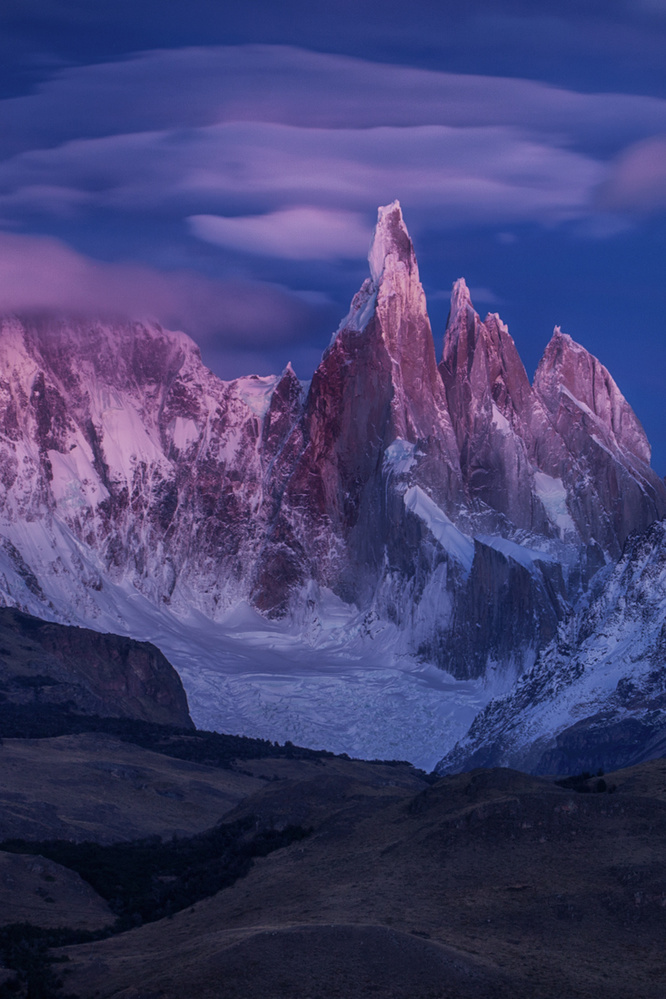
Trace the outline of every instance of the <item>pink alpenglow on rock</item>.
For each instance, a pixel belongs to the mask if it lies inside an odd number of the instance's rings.
[[[220,635],[230,622],[251,620],[249,648],[257,648],[259,675],[280,657],[284,642],[333,644],[356,664],[379,659],[399,671],[444,668],[454,689],[478,704],[509,687],[554,637],[597,570],[617,558],[630,533],[643,530],[666,513],[666,488],[649,466],[649,447],[636,417],[604,367],[581,347],[556,330],[531,386],[510,334],[496,313],[480,320],[463,279],[456,282],[439,366],[414,250],[397,201],[380,209],[369,257],[370,270],[308,384],[301,383],[289,365],[280,376],[248,376],[224,383],[204,367],[194,342],[157,324],[43,317],[7,317],[0,328],[0,600],[33,613],[160,642],[184,675],[195,718],[272,738],[290,738],[303,728],[275,728],[286,699],[273,700],[251,680],[235,681],[255,653],[236,652],[220,667]],[[312,677],[305,699],[336,733],[341,711],[349,742],[332,739],[337,748],[353,745],[364,695],[336,680],[344,709]],[[429,704],[443,681],[438,671],[424,687],[401,678],[397,689]]]

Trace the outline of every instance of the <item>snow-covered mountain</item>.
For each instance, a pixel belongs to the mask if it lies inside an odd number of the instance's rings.
[[[556,635],[598,571],[614,564],[632,532],[643,532],[666,512],[666,488],[649,466],[650,447],[635,415],[603,365],[556,328],[531,386],[508,330],[496,314],[479,319],[463,280],[456,282],[439,365],[414,252],[397,202],[381,209],[370,255],[370,271],[306,389],[288,366],[281,376],[222,382],[204,367],[195,344],[187,336],[144,323],[118,325],[50,317],[5,318],[0,334],[0,595],[3,602],[48,617],[126,633],[155,642],[181,671],[197,722],[272,738],[292,738],[364,755],[397,755],[433,764],[464,732],[474,715],[491,697],[507,693]]]
[[[503,765],[545,774],[615,769],[665,754],[666,748],[666,522],[660,520],[643,534],[631,537],[618,563],[599,574],[588,597],[561,627],[555,641],[542,650],[533,668],[523,675],[512,692],[493,701],[477,716],[469,732],[437,766],[441,773],[486,766]]]

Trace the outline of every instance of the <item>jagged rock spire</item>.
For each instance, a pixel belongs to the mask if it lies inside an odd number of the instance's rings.
[[[598,360],[556,326],[534,378],[534,395],[547,415],[552,428],[551,439],[558,437],[564,446],[558,449],[558,461],[554,462],[541,442],[543,457],[552,464],[550,474],[562,480],[569,492],[569,508],[583,539],[596,542],[613,555],[618,555],[625,540],[632,531],[643,530],[666,512],[666,494],[663,483],[650,467],[650,447],[641,424],[608,371]],[[579,485],[587,482],[585,490]]]
[[[483,323],[474,308],[465,280],[461,278],[454,283],[440,369],[460,453],[461,467],[466,486],[471,496],[478,497],[522,527],[533,527],[532,481],[528,456],[529,442],[528,419],[531,391],[526,373],[508,330],[497,314],[489,314]]]
[[[423,451],[411,473],[444,508],[456,508],[462,497],[458,451],[437,366],[424,292],[419,280],[415,254],[397,202],[379,209],[377,225],[369,256],[371,276],[362,285],[313,377],[303,416],[283,453],[289,454],[293,441],[301,439],[303,447],[288,472],[282,496],[281,514],[258,571],[257,599],[262,607],[278,606],[283,580],[313,578],[321,585],[336,586],[345,599],[362,604],[399,531],[404,512],[402,494],[389,494],[383,470],[385,451],[397,438]],[[276,475],[281,475],[282,459],[276,463]],[[321,523],[328,524],[327,534],[322,534]]]
[[[462,337],[467,338],[481,321],[472,304],[470,293],[465,279],[461,277],[455,281],[452,288],[451,303],[445,337],[445,352],[450,353],[459,342]]]
[[[547,410],[557,423],[562,421],[565,412],[577,412],[578,418],[589,422],[598,433],[602,432],[606,443],[632,454],[641,461],[650,464],[651,449],[641,424],[607,369],[595,357],[556,326],[535,375],[534,388]]]
[[[400,202],[396,199],[392,204],[378,208],[378,218],[368,258],[372,282],[378,287],[385,270],[394,269],[399,261],[408,267],[410,272],[415,270],[418,280],[418,271],[413,246],[403,219]]]
[[[413,245],[403,219],[399,201],[378,208],[378,219],[368,258],[371,274],[354,297],[350,311],[341,324],[332,343],[349,351],[352,347],[349,333],[363,333],[366,339],[378,341],[372,349],[376,357],[378,348],[386,352],[391,375],[385,389],[389,392],[392,418],[391,440],[397,437],[412,441],[434,435],[447,437],[446,452],[452,464],[457,465],[458,459],[444,392],[438,372],[430,322]],[[362,349],[360,344],[353,344],[354,353]]]

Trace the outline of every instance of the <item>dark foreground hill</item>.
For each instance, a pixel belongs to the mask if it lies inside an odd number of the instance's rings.
[[[0,735],[22,718],[31,719],[50,716],[59,717],[67,710],[80,714],[130,718],[166,725],[193,727],[183,686],[178,674],[160,651],[152,644],[113,634],[103,634],[89,629],[59,624],[43,620],[10,607],[0,607]]]
[[[564,787],[508,769],[481,770],[435,780],[404,764],[369,763],[262,743],[116,721],[117,733],[98,731],[30,739],[6,738],[0,750],[2,794],[1,913],[0,939],[6,970],[0,974],[0,995],[113,999],[320,999],[374,997],[405,999],[662,999],[666,974],[663,945],[666,928],[666,761],[659,760]]]

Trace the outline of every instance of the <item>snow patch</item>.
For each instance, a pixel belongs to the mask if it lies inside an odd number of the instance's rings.
[[[397,437],[386,449],[384,453],[383,463],[385,472],[392,473],[399,475],[407,474],[411,468],[415,465],[417,460],[415,456],[416,445]]]
[[[123,484],[132,484],[136,467],[142,462],[155,471],[159,470],[165,478],[172,470],[160,447],[152,440],[141,417],[129,403],[118,400],[115,405],[109,406],[102,414],[103,439],[102,443],[105,457],[111,475]]]
[[[551,523],[559,531],[561,539],[568,534],[576,534],[576,528],[567,507],[567,491],[561,479],[552,477],[542,472],[534,472],[534,485],[536,494],[542,504]]]
[[[280,379],[280,376],[253,376],[238,378],[234,383],[234,387],[237,394],[254,414],[260,418],[264,418],[268,410],[273,392]]]
[[[366,327],[374,314],[377,300],[378,290],[377,286],[367,279],[352,300],[349,312],[342,320],[332,336],[329,347],[333,345],[339,333],[345,330],[350,330],[354,332],[362,332]]]
[[[508,421],[493,402],[492,407],[492,425],[496,427],[502,435],[507,436],[512,434],[512,429]]]
[[[171,429],[173,445],[180,451],[184,451],[199,438],[200,432],[195,422],[191,419],[178,416],[173,423]]]
[[[599,447],[611,457],[615,460],[616,456],[596,434],[590,434],[591,438],[595,443]]]
[[[436,539],[447,552],[451,556],[462,565],[467,572],[471,571],[474,555],[474,544],[472,540],[457,529],[448,517],[427,495],[419,486],[411,486],[404,494],[405,507],[422,520]]]
[[[541,561],[555,562],[552,556],[543,552],[531,549],[499,536],[483,535],[475,535],[476,539],[483,544],[496,550],[515,561],[531,572],[536,570],[535,561]]]
[[[565,396],[579,409],[584,413],[595,420],[598,420],[596,414],[581,400],[574,396],[565,386],[560,386],[560,394]]]
[[[54,498],[61,509],[73,512],[87,511],[90,507],[94,507],[109,496],[108,491],[100,479],[92,463],[92,455],[89,448],[77,442],[67,454],[52,450],[47,451],[52,471],[51,490]]]

